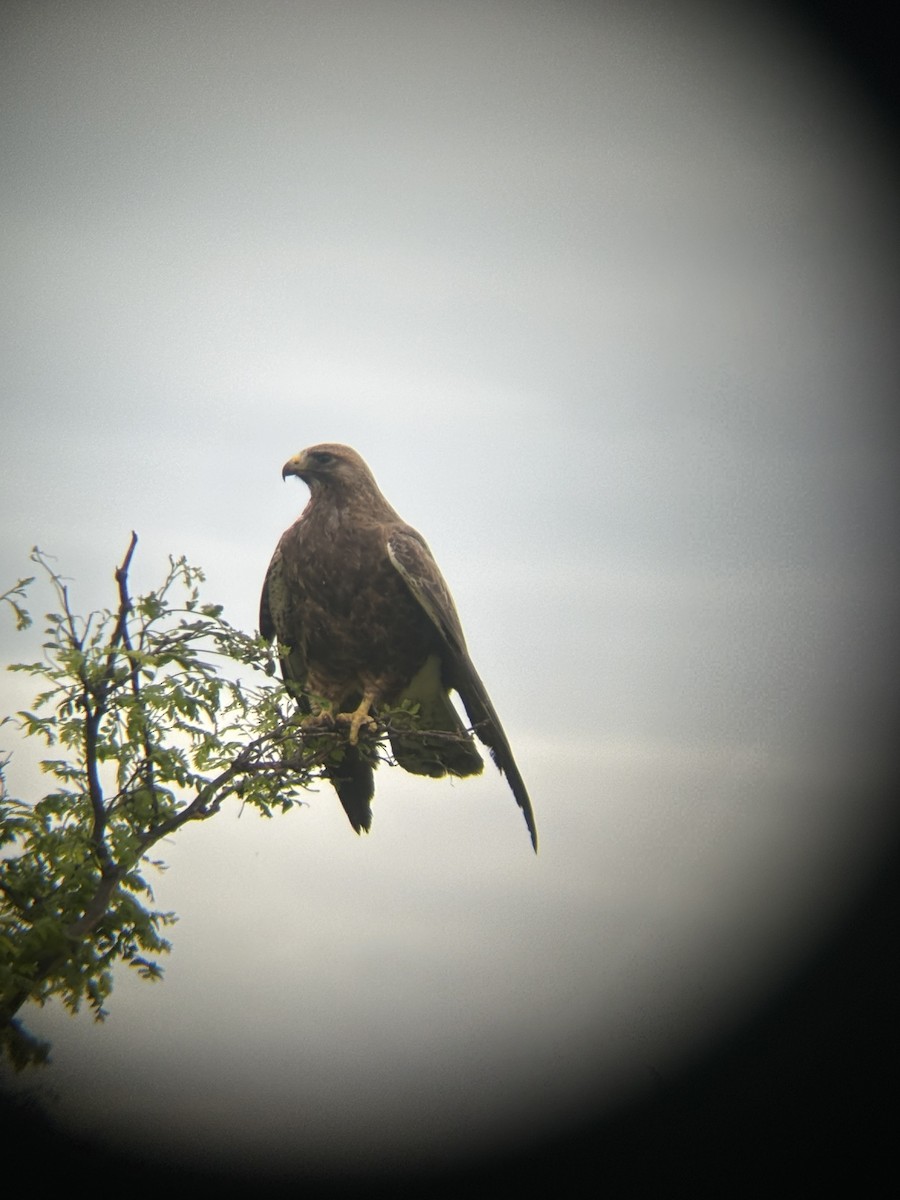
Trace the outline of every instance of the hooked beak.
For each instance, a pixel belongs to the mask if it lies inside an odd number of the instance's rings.
[[[290,476],[297,476],[301,478],[306,465],[305,460],[305,455],[302,453],[295,456],[286,462],[282,469],[282,479],[285,480]]]

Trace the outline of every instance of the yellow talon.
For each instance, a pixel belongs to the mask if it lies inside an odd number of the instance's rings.
[[[336,719],[329,704],[324,701],[312,701],[310,712],[298,718],[297,722],[304,731],[313,732],[319,732],[333,728]]]
[[[373,730],[377,728],[377,724],[370,714],[370,710],[375,698],[374,693],[366,692],[357,708],[351,713],[338,713],[335,720],[340,723],[350,725],[348,742],[353,746],[358,743],[360,729],[364,725]]]

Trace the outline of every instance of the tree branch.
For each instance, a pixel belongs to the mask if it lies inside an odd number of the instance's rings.
[[[0,900],[4,904],[0,959],[0,1042],[20,1065],[39,1060],[38,1051],[12,1019],[25,1001],[59,995],[73,1009],[86,997],[101,1017],[101,1002],[112,986],[111,967],[116,960],[147,964],[138,954],[168,948],[158,931],[168,916],[143,903],[140,892],[152,896],[139,871],[152,848],[190,822],[209,819],[233,795],[267,815],[271,807],[289,807],[347,741],[337,729],[308,728],[285,711],[291,702],[281,687],[269,683],[260,641],[230,626],[216,605],[198,605],[198,571],[173,558],[164,583],[134,606],[129,591],[129,575],[138,540],[134,532],[115,575],[118,607],[83,620],[72,611],[67,588],[36,549],[33,556],[47,573],[63,610],[52,617],[44,663],[18,665],[52,685],[35,700],[35,708],[54,699],[55,716],[22,715],[24,729],[73,750],[71,757],[41,763],[61,784],[34,805],[10,804],[0,790],[0,835],[16,849],[0,858]],[[466,739],[464,734],[419,730],[415,712],[388,711],[360,738],[360,750],[374,761],[390,761],[389,735],[398,733],[430,743]],[[221,661],[266,671],[267,683],[251,687],[221,670]],[[115,795],[105,796],[103,771],[117,763]],[[169,597],[182,584],[190,593],[186,608],[178,608]],[[14,606],[20,628],[27,625],[27,612]],[[25,582],[0,598],[24,595]]]

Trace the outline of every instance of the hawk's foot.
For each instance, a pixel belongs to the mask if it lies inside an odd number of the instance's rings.
[[[366,693],[356,710],[351,713],[344,712],[338,713],[334,719],[336,723],[349,725],[349,734],[348,738],[350,745],[358,744],[360,729],[364,726],[373,732],[377,727],[377,721],[369,714],[374,698],[374,694]]]
[[[334,729],[337,719],[330,708],[323,707],[303,716],[299,723],[301,728],[306,732],[314,733],[330,731]]]

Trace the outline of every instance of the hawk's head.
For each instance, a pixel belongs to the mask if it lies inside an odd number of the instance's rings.
[[[356,451],[344,444],[324,443],[307,448],[288,460],[282,469],[282,477],[297,476],[307,484],[312,495],[331,496],[345,504],[354,500],[361,502],[372,502],[376,497],[383,501],[374,479],[366,463]]]
[[[282,477],[297,476],[310,485],[315,480],[324,480],[340,478],[348,479],[358,476],[359,472],[369,474],[364,460],[351,448],[343,445],[326,443],[317,445],[303,450],[289,460],[282,469]]]

